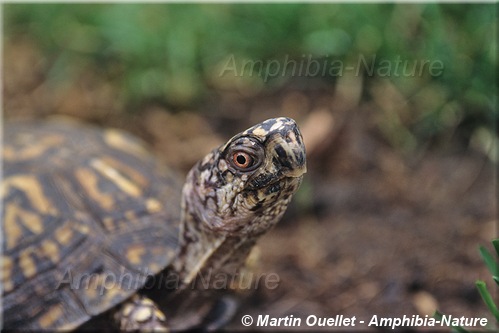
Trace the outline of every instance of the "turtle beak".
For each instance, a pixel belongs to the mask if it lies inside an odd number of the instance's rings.
[[[287,173],[286,176],[291,178],[295,178],[302,177],[307,171],[306,165],[303,165],[303,167],[297,168],[292,171]]]
[[[283,176],[294,178],[302,177],[307,172],[305,148],[301,134],[298,127],[294,121],[292,121],[282,128],[282,130],[275,134],[274,139],[273,137],[274,143],[273,155],[274,163],[280,165]]]

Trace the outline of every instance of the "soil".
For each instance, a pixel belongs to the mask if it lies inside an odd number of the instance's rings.
[[[475,287],[475,280],[482,279],[491,287],[493,282],[478,252],[479,244],[489,246],[497,231],[495,168],[486,155],[470,146],[459,145],[450,133],[447,142],[436,147],[432,145],[407,153],[393,147],[378,125],[386,120],[380,105],[345,87],[314,80],[292,82],[278,89],[248,93],[213,88],[202,103],[191,109],[173,109],[153,103],[141,105],[135,112],[124,113],[119,90],[89,70],[68,84],[56,86],[45,80],[47,67],[39,52],[28,40],[10,41],[4,48],[4,122],[11,118],[28,117],[44,118],[56,114],[70,115],[98,125],[122,128],[134,133],[148,142],[157,155],[185,174],[193,163],[211,149],[239,131],[269,117],[288,116],[295,118],[301,127],[307,145],[308,171],[301,189],[284,218],[277,227],[262,238],[252,264],[254,275],[262,278],[256,290],[238,291],[246,298],[227,330],[242,329],[241,316],[267,314],[273,317],[292,316],[303,319],[312,314],[319,317],[352,316],[368,322],[373,315],[392,317],[432,315],[435,309],[456,316],[491,318]],[[277,276],[279,281],[265,286],[265,278]]]

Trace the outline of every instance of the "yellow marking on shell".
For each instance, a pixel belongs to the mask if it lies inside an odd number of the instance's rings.
[[[35,261],[32,256],[33,252],[33,248],[28,248],[20,253],[19,258],[19,266],[22,270],[23,274],[26,278],[30,278],[34,276],[36,274],[37,270],[36,264]]]
[[[85,286],[85,290],[86,298],[90,299],[94,299],[98,297],[99,296],[99,292],[104,292],[103,290],[99,291],[99,276],[92,275],[94,274],[90,275],[88,280],[86,280],[84,286]]]
[[[5,146],[3,150],[3,158],[6,160],[18,161],[25,160],[32,160],[38,157],[43,155],[49,148],[55,147],[62,143],[65,139],[61,136],[52,135],[50,136],[45,136],[41,138],[37,138],[36,140],[30,140],[29,144],[21,148],[19,147]],[[28,136],[26,139],[30,139]]]
[[[72,222],[68,222],[68,223],[59,228],[55,231],[55,238],[58,243],[62,245],[68,245],[73,237],[73,231],[70,226]]]
[[[103,219],[103,223],[106,229],[110,231],[115,230],[116,226],[115,225],[115,220],[111,217],[106,217]]]
[[[104,134],[104,141],[110,146],[117,149],[140,156],[147,154],[147,152],[144,147],[137,143],[136,141],[128,139],[121,131],[113,129],[107,129]]]
[[[123,295],[127,293],[128,291],[126,285],[125,286],[121,286],[120,283],[114,283],[112,287],[107,289],[108,291],[109,301],[110,301],[117,295]]]
[[[2,281],[4,292],[8,292],[12,290],[13,288],[13,284],[11,276],[12,274],[13,263],[11,258],[6,256],[2,256],[2,266],[3,264],[2,273]]]
[[[130,195],[134,197],[138,197],[141,195],[141,191],[139,187],[138,187],[132,182],[124,177],[114,168],[100,159],[93,159],[89,164],[104,176],[115,183],[119,188]]]
[[[149,213],[154,213],[159,212],[162,208],[162,204],[157,200],[153,198],[148,198],[146,201],[146,208]]]
[[[14,212],[15,208],[11,207],[11,205],[7,205],[5,213],[4,230],[6,236],[7,248],[8,250],[14,247],[22,237],[22,231],[20,227],[16,222],[16,218],[14,217],[18,214]]]
[[[37,234],[41,233],[43,230],[43,225],[40,216],[32,212],[24,210],[24,209],[16,204],[12,203],[8,203],[5,207],[5,211],[4,230],[6,235],[7,249],[10,249],[16,246],[21,238],[23,237],[23,231],[21,225],[25,226],[27,228],[34,233]]]
[[[41,244],[41,248],[43,252],[44,255],[50,259],[53,264],[54,262],[54,264],[58,262],[60,258],[59,253],[59,249],[56,243],[50,240],[43,240]]]
[[[23,219],[23,223],[25,226],[27,228],[35,234],[40,234],[43,230],[43,224],[39,216],[35,214],[26,211],[22,213],[25,215],[23,216],[28,217],[29,214],[29,218]]]
[[[75,230],[79,231],[82,234],[88,234],[90,229],[88,225],[84,224],[73,224]]]
[[[131,211],[126,211],[124,215],[127,220],[130,221],[135,221],[137,217],[136,213],[134,212],[136,211],[129,210]]]
[[[174,249],[168,249],[165,251],[164,247],[157,247],[150,249],[149,247],[149,252],[151,257],[155,257],[162,256],[168,258],[172,258],[174,257],[176,253]],[[165,268],[156,262],[152,262],[148,264],[149,273],[150,271],[154,274],[160,271]]]
[[[126,286],[122,286],[119,282],[119,281],[114,282],[113,280],[110,281],[114,283],[109,283],[109,279],[107,282],[104,282],[103,287],[106,292],[105,292],[104,296],[101,301],[101,303],[106,304],[108,304],[104,307],[109,307],[113,300],[117,298],[124,298],[126,294],[130,291],[126,290]],[[100,289],[102,290],[102,286]],[[101,291],[99,291],[100,295]],[[123,289],[120,288],[125,288]]]
[[[149,266],[150,271],[153,272],[158,272],[160,271],[162,267],[156,263],[151,263]]]
[[[21,175],[10,177],[4,180],[2,184],[2,194],[4,197],[6,193],[8,193],[10,187],[14,187],[23,191],[35,209],[41,213],[54,214],[55,212],[54,206],[52,204],[44,194],[40,183],[35,176],[31,175]]]
[[[58,319],[63,317],[63,311],[61,307],[61,305],[55,305],[50,308],[45,314],[40,317],[38,321],[40,325],[43,329],[47,329],[52,327],[53,325]]]
[[[110,301],[112,297],[113,293],[117,286],[117,281],[115,275],[101,274],[91,274],[87,283],[88,287],[86,289],[87,297],[91,299],[95,299],[100,298],[102,302]],[[110,277],[110,279],[107,278]]]
[[[14,287],[12,281],[13,280],[4,279],[3,284],[3,289],[4,293],[10,292]]]
[[[77,168],[76,171],[76,176],[82,186],[86,191],[89,195],[89,197],[101,205],[104,209],[109,210],[113,209],[114,202],[113,198],[110,194],[102,193],[98,188],[98,180],[95,174],[91,171],[87,169],[83,168]]]
[[[138,245],[132,245],[127,249],[126,254],[125,254],[130,263],[137,265],[141,263],[142,261],[142,257],[145,253],[146,252],[144,248],[144,246]]]
[[[106,164],[126,175],[140,188],[146,187],[148,184],[148,179],[142,174],[135,169],[124,163],[109,156],[105,156],[100,159]]]

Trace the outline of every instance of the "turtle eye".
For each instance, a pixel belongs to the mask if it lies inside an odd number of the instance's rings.
[[[223,154],[226,161],[232,169],[233,171],[237,171],[247,173],[255,171],[263,162],[265,158],[265,151],[259,142],[250,138],[245,137],[234,140]]]
[[[254,165],[254,159],[251,155],[246,152],[242,151],[237,151],[233,153],[232,158],[233,165],[238,169],[243,170],[241,171],[246,170]]]

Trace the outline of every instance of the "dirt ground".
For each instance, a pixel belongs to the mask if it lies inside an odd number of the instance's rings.
[[[155,104],[144,105],[138,113],[122,113],[119,90],[99,80],[98,74],[90,71],[69,85],[57,86],[45,81],[46,65],[31,44],[19,41],[4,48],[4,120],[21,117],[44,117],[55,114],[71,115],[99,125],[119,127],[130,131],[146,140],[157,154],[185,174],[190,166],[212,148],[239,131],[259,121],[276,116],[291,116],[298,121],[307,145],[308,171],[303,186],[282,222],[259,242],[259,254],[255,268],[256,275],[278,274],[279,280],[276,288],[259,287],[247,297],[228,329],[242,329],[241,316],[248,314],[255,318],[261,314],[279,317],[291,315],[302,318],[312,314],[322,317],[353,316],[368,321],[372,315],[395,317],[432,314],[435,309],[457,316],[490,318],[474,285],[475,279],[483,279],[492,287],[492,281],[478,253],[478,245],[488,245],[497,232],[495,170],[485,155],[471,148],[465,149],[454,143],[451,134],[447,144],[435,149],[420,149],[417,154],[404,155],[391,147],[375,125],[384,120],[379,103],[361,100],[358,93],[349,91],[347,86],[332,86],[320,81],[293,82],[281,89],[244,94],[236,91],[213,90],[202,104],[190,110],[174,110]]]

